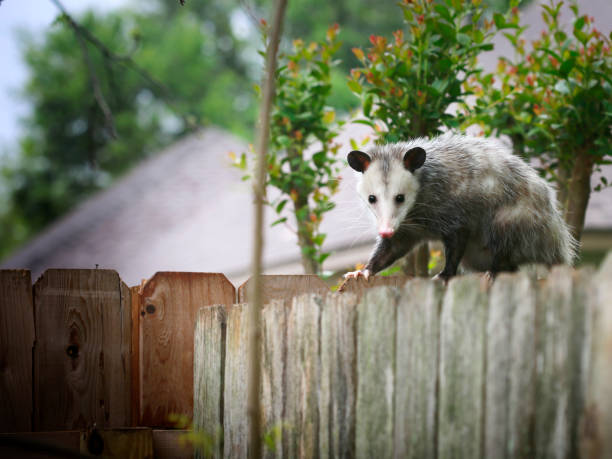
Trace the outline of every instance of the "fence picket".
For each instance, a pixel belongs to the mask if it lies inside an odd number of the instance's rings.
[[[331,291],[324,282],[316,275],[262,275],[262,294],[263,292],[262,304],[266,304],[274,300],[286,300],[290,301],[294,297],[306,294],[314,294],[325,295]],[[245,303],[249,301],[249,293],[248,291],[251,280],[249,279],[238,288],[237,299],[237,303]]]
[[[193,325],[196,319],[198,309],[204,306],[216,304],[230,305],[234,303],[235,289],[224,275],[212,273],[192,273],[158,272],[143,286],[140,298],[140,405],[140,415],[139,424],[145,426],[173,426],[171,415],[182,415],[191,419],[193,414]]]
[[[193,377],[194,393],[194,418],[193,423],[194,433],[198,438],[199,442],[195,450],[195,456],[199,458],[222,457],[223,451],[222,431],[223,427],[223,405],[226,323],[227,316],[225,305],[214,305],[201,308],[197,314],[194,341],[194,373]]]
[[[368,290],[378,287],[395,287],[400,288],[405,285],[408,280],[412,279],[412,276],[397,275],[399,276],[375,276],[371,277],[366,281],[363,277],[347,279],[342,286],[342,293],[352,293],[356,295],[358,299],[361,299]]]
[[[612,457],[612,383],[612,318],[612,256],[609,252],[593,282],[593,291],[589,300],[591,332],[590,339],[587,345],[587,354],[590,364],[585,372],[587,378],[586,385],[585,407],[581,421],[580,444],[580,456],[595,459]]]
[[[356,410],[356,458],[384,457],[391,457],[393,453],[393,409],[395,382],[395,341],[397,302],[397,289],[386,287],[367,291],[358,307],[357,346],[357,372],[358,376]]]
[[[437,411],[437,386],[438,380],[440,310],[443,293],[443,283],[417,278],[407,283],[403,289],[399,301],[397,315],[397,346],[395,409],[394,456],[400,458],[436,458]]]
[[[487,327],[486,389],[485,438],[485,458],[532,458],[534,453],[534,409],[536,401],[535,395],[535,339],[536,293],[531,276],[524,271],[514,275],[502,274],[497,277],[491,289]]]
[[[578,453],[578,423],[582,408],[582,379],[580,374],[583,365],[582,358],[586,338],[584,329],[586,320],[584,301],[575,301],[580,293],[575,291],[574,271],[568,267],[554,267],[538,294],[536,390],[536,423],[535,427],[536,445],[535,457],[576,457]]]
[[[345,294],[328,296],[322,308],[321,315],[321,383],[319,403],[319,457],[355,457],[355,414],[356,392],[356,339],[357,297],[353,294]]]
[[[247,404],[247,387],[245,383],[248,379],[248,340],[249,334],[247,304],[235,304],[229,310],[227,317],[225,356],[224,391],[224,458],[247,458],[248,427]]]
[[[24,270],[0,270],[0,395],[0,432],[22,432],[31,430],[31,418],[33,409],[32,398],[32,350],[34,343],[34,319],[31,277],[30,271]]]
[[[288,425],[285,419],[286,399],[286,374],[285,370],[287,363],[287,331],[288,309],[284,300],[275,300],[265,305],[262,311],[262,402],[262,428],[267,440],[264,445],[264,456],[270,458],[283,458],[283,437],[288,434]]]
[[[131,335],[131,315],[129,290],[113,270],[69,270],[49,269],[39,278],[34,287],[36,342],[34,354],[34,403],[35,407],[34,426],[36,430],[53,430],[86,428],[95,422],[99,428],[109,428],[130,425]]]
[[[485,363],[485,338],[487,303],[486,281],[476,274],[452,279],[449,283],[443,302],[441,314],[439,387],[439,410],[438,457],[482,457],[482,436],[484,408],[483,404]]]
[[[318,450],[319,423],[318,410],[318,402],[320,382],[320,357],[319,326],[321,297],[313,295],[304,295],[293,299],[287,323],[287,376],[285,390],[287,397],[287,404],[285,417],[288,427],[283,437],[284,457],[302,457],[313,453]]]

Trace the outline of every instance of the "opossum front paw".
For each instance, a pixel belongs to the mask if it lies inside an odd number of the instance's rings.
[[[371,272],[367,269],[363,269],[365,270],[360,270],[346,273],[344,276],[345,279],[357,278],[361,276],[365,278],[366,281],[368,281],[371,274]]]

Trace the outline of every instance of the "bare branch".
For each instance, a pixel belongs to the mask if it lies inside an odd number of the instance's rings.
[[[186,115],[177,107],[175,102],[176,98],[172,95],[170,89],[163,83],[154,77],[147,71],[134,62],[130,56],[120,55],[111,50],[88,30],[75,20],[67,11],[60,0],[50,0],[60,11],[79,39],[84,39],[95,47],[102,55],[106,59],[119,64],[135,72],[152,87],[165,102],[177,115],[181,117],[186,126],[190,128],[202,127],[202,125],[190,115]]]

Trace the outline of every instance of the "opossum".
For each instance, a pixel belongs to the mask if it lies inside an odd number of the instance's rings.
[[[564,221],[558,208],[554,189],[529,166],[498,139],[467,136],[449,133],[433,139],[419,138],[405,142],[377,145],[365,152],[352,150],[347,157],[350,166],[362,174],[357,190],[377,219],[378,235],[374,250],[363,270],[346,273],[345,278],[362,276],[366,278],[382,270],[424,241],[441,240],[444,247],[445,265],[438,277],[447,280],[456,274],[460,262],[469,271],[486,271],[492,276],[501,271],[514,271],[523,263],[560,264],[573,264],[577,246]]]

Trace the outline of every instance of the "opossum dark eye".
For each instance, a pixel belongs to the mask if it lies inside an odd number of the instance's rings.
[[[400,204],[404,202],[405,198],[404,194],[399,194],[395,196],[395,202],[398,204]]]
[[[376,203],[377,199],[376,196],[372,195],[369,195],[368,199],[369,203],[373,204]]]

